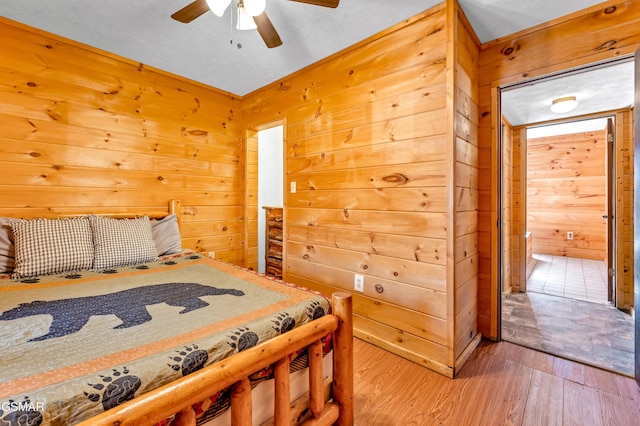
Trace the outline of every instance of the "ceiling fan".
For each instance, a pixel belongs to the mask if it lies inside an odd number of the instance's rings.
[[[237,1],[238,17],[238,29],[257,29],[265,43],[270,48],[280,46],[282,42],[274,26],[264,11],[266,0],[233,0]],[[171,15],[172,18],[183,23],[189,23],[203,14],[210,10],[220,17],[222,16],[232,0],[196,0]],[[339,4],[339,0],[289,0],[293,1],[326,7],[336,8]],[[249,19],[253,17],[253,22]]]

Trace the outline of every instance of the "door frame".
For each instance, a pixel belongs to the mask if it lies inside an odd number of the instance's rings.
[[[283,160],[283,180],[282,184],[283,198],[283,223],[286,223],[286,216],[287,194],[286,187],[287,165],[287,154],[286,149],[287,131],[286,118],[248,127],[245,132],[245,149],[244,156],[245,172],[244,197],[244,266],[250,269],[258,270],[258,240],[262,237],[258,235],[258,219],[261,209],[258,205],[258,135],[259,131],[275,127],[282,126]],[[283,279],[286,269],[286,230],[283,228]]]
[[[633,280],[634,282],[634,311],[640,306],[640,195],[640,155],[635,155],[635,153],[640,153],[640,48],[635,52],[635,68],[634,121],[635,125],[634,134],[634,140],[633,144],[634,148],[633,164],[634,170],[634,196],[633,218],[635,223],[633,244],[634,264]],[[640,385],[640,317],[636,312],[635,319],[635,379],[638,385]]]
[[[607,228],[607,255],[613,257],[612,261],[607,261],[607,267],[614,269],[613,282],[614,289],[622,288],[623,275],[614,272],[623,270],[623,256],[618,252],[622,250],[622,238],[618,234],[624,225],[622,216],[616,213],[624,210],[623,199],[620,195],[623,189],[622,174],[623,170],[622,165],[624,153],[622,147],[624,142],[622,129],[623,119],[620,111],[605,111],[597,113],[557,120],[520,126],[515,126],[515,131],[521,131],[520,142],[526,144],[526,132],[528,128],[546,125],[558,124],[595,119],[612,119],[614,123],[613,157],[607,156],[607,185],[611,184],[614,190],[607,194],[607,201],[611,203],[611,210],[607,208],[608,222],[612,224]],[[518,189],[522,195],[520,201],[521,205],[519,221],[526,230],[527,216],[526,178],[527,163],[526,148],[522,147],[520,151],[520,185]],[[520,232],[517,237],[520,268],[521,285],[526,290],[526,250],[524,233]],[[503,261],[501,256],[499,269],[504,272]],[[499,229],[499,240],[503,241],[502,229]],[[504,178],[503,173],[500,173],[501,185]],[[502,212],[502,199],[498,210]],[[500,170],[503,170],[502,161],[500,161]],[[614,303],[617,298],[615,293],[613,297]],[[501,297],[502,295],[502,276],[501,278]]]
[[[617,290],[618,286],[617,279],[618,274],[615,272],[619,269],[616,261],[618,257],[617,248],[617,228],[618,214],[616,181],[618,182],[616,154],[618,148],[618,144],[616,128],[617,116],[607,118],[606,139],[606,171],[607,181],[606,185],[607,195],[606,205],[607,235],[606,245],[607,249],[607,300],[616,307],[617,303]]]
[[[491,87],[492,137],[496,148],[492,152],[492,163],[497,172],[491,181],[492,204],[491,215],[491,223],[495,224],[491,231],[491,276],[496,278],[491,280],[491,300],[490,331],[489,338],[494,338],[498,341],[502,340],[501,332],[502,328],[501,319],[502,312],[503,284],[502,274],[503,268],[502,250],[501,243],[503,237],[502,232],[500,213],[502,209],[502,136],[501,125],[502,121],[501,92],[508,89],[570,74],[583,72],[589,69],[606,66],[633,58],[629,56],[625,56],[594,64],[587,64],[583,66],[521,81]],[[616,116],[616,147],[623,147],[623,121],[621,115],[624,111],[614,110],[584,116],[580,118]],[[621,149],[616,149],[616,168],[620,174],[622,170],[623,153]],[[616,260],[616,271],[624,271],[624,256],[618,256]],[[616,200],[618,211],[622,211],[623,205],[622,197],[618,196]],[[623,188],[622,179],[616,179],[616,186],[620,195]],[[616,289],[620,290],[620,280],[624,278],[620,272],[616,276]],[[524,233],[518,236],[519,246],[524,250]],[[622,230],[621,215],[616,215],[617,229]],[[616,246],[616,251],[621,250],[620,245],[624,243],[619,240]],[[575,121],[574,117],[563,121]],[[639,289],[633,292],[637,298]],[[534,125],[540,123],[530,123]],[[636,119],[636,123],[640,122]],[[560,122],[564,120],[556,120]]]

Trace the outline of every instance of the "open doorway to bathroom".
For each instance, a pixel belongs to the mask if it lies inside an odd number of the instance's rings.
[[[634,181],[629,171],[629,148],[632,144],[631,106],[633,102],[633,88],[626,94],[603,87],[615,80],[629,78],[629,63],[620,63],[616,69],[604,67],[529,84],[523,87],[506,90],[502,93],[503,122],[502,135],[502,194],[503,216],[501,221],[502,243],[502,339],[525,346],[628,375],[633,375],[633,321],[628,309],[633,297],[633,280],[628,274],[630,231],[630,190]],[[566,96],[572,90],[583,103],[605,91],[591,109],[578,109],[574,114],[529,116],[521,115],[527,104],[543,98],[546,106],[556,97]],[[605,104],[606,98],[617,105]]]

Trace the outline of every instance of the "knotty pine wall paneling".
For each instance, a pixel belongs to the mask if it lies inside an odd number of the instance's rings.
[[[454,117],[452,154],[454,158],[455,169],[453,190],[448,195],[453,198],[455,215],[454,238],[448,240],[454,252],[454,286],[451,292],[453,302],[454,322],[454,366],[461,367],[479,342],[477,300],[478,266],[478,228],[477,224],[478,196],[478,126],[479,122],[478,109],[478,68],[480,44],[461,10],[456,2],[449,2],[449,17],[453,17],[453,52],[449,52],[448,62],[453,63],[455,72],[451,89],[455,97],[453,112]]]
[[[480,100],[479,153],[481,166],[479,179],[481,198],[485,194],[491,198],[489,205],[481,201],[479,213],[479,244],[480,260],[478,302],[480,332],[487,337],[498,338],[498,310],[497,271],[495,267],[497,246],[493,242],[497,237],[497,229],[493,226],[498,204],[491,194],[497,186],[497,172],[498,157],[495,128],[499,126],[498,114],[497,87],[596,63],[611,60],[633,54],[640,46],[640,2],[629,0],[625,1],[612,0],[497,40],[483,44],[480,53]],[[620,247],[622,258],[631,258],[628,247]],[[632,281],[626,277],[633,271],[624,266],[624,283]],[[625,208],[624,216],[629,218],[631,209]],[[632,191],[632,186],[626,186],[624,191]],[[630,218],[626,223],[631,224]]]
[[[365,277],[365,293],[355,293],[354,321],[358,336],[449,375],[446,318],[446,112],[446,38],[444,9],[437,7],[420,16],[249,95],[243,101],[243,113],[252,128],[285,118],[286,188],[295,180],[298,192],[285,194],[286,279],[328,293],[340,290],[353,291],[354,273]]]
[[[447,10],[444,3],[284,79],[246,96],[243,100],[243,114],[251,130],[277,120],[285,120],[285,189],[296,181],[297,193],[285,193],[286,279],[324,292],[347,291],[354,293],[354,322],[357,336],[448,376],[454,376],[458,356],[477,336],[475,299],[477,268],[476,215],[477,191],[477,46],[469,34],[459,35],[456,49],[465,51],[456,60],[447,28]],[[365,276],[364,293],[353,292],[355,273]],[[456,16],[448,21],[458,23]]]
[[[183,217],[182,228],[184,247],[204,252],[215,251],[217,257],[236,263],[244,263],[244,145],[240,101],[231,95],[5,19],[0,19],[0,36],[3,46],[0,50],[0,166],[4,172],[0,175],[0,216],[34,216],[73,212],[120,212],[164,209],[168,199],[181,199]]]

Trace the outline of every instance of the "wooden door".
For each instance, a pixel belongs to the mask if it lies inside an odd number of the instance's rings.
[[[607,145],[606,163],[607,170],[606,174],[607,184],[607,199],[606,204],[607,210],[603,216],[607,222],[607,254],[608,282],[608,301],[615,305],[614,294],[615,269],[616,239],[615,225],[616,221],[615,203],[616,199],[615,188],[615,137],[615,126],[612,118],[607,119],[606,137]]]
[[[634,310],[640,309],[640,48],[635,55],[635,80],[634,113],[635,129],[634,136],[634,206]],[[640,386],[640,315],[636,314],[635,319],[635,375],[636,381]]]

